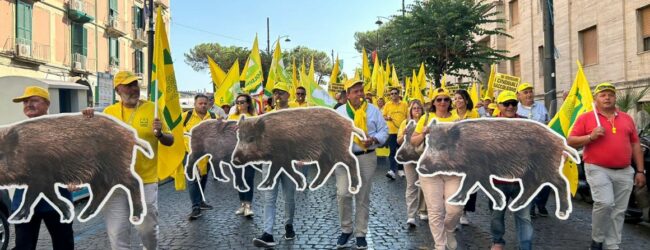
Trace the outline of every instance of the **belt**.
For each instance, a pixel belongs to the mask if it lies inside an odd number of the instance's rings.
[[[373,149],[371,150],[364,151],[358,152],[354,152],[354,156],[355,155],[357,156],[366,154],[371,153],[375,151],[375,149]]]

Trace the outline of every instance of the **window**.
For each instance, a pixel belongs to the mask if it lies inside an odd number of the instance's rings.
[[[519,55],[515,56],[511,59],[511,74],[514,76],[521,77],[520,64],[520,59]]]
[[[144,29],[144,25],[145,21],[144,16],[144,12],[142,8],[135,6],[133,8],[133,20],[134,28],[139,29]]]
[[[118,1],[116,0],[109,0],[109,18],[112,17],[116,17],[118,14]]]
[[[513,0],[509,2],[509,9],[510,25],[511,27],[519,23],[519,13],[518,0]]]
[[[72,52],[73,54],[77,53],[86,56],[87,54],[87,29],[83,27],[83,24],[76,23],[72,23]]]
[[[544,60],[545,62],[544,53],[544,46],[539,46],[538,49],[538,57],[539,61],[538,65],[539,69],[539,77],[543,77],[544,75]]]
[[[112,66],[119,66],[119,40],[116,38],[109,38],[109,64]]]
[[[17,40],[16,43],[19,44],[31,45],[32,37],[32,10],[33,6],[27,2],[20,0],[16,0],[16,9],[17,7],[16,14],[16,36]]]
[[[638,10],[638,11],[640,18],[641,33],[642,45],[642,51],[649,51],[650,49],[650,6],[647,6],[643,8]]]
[[[136,49],[133,54],[134,58],[134,72],[137,73],[143,73],[144,71],[144,67],[143,58],[144,54],[143,53],[140,49]]]
[[[598,43],[597,28],[598,27],[594,26],[581,31],[580,30],[579,36],[581,47],[581,55],[582,61],[585,66],[589,65],[598,64]]]

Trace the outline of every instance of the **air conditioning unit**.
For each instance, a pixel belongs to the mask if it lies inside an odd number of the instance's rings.
[[[18,49],[17,50],[18,56],[27,57],[31,57],[31,45],[27,44],[19,44],[17,45]]]
[[[81,62],[74,62],[74,66],[73,64],[74,69],[81,70],[83,69],[82,66]]]
[[[143,29],[139,28],[136,28],[135,31],[135,35],[137,40],[144,40],[144,34]]]
[[[84,9],[84,2],[81,0],[73,0],[71,3],[71,8],[75,10],[83,11]]]

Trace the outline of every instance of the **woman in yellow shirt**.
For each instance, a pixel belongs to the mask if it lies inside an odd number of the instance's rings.
[[[476,109],[474,109],[474,104],[469,95],[467,91],[462,89],[455,92],[454,99],[455,108],[452,112],[456,114],[461,120],[481,118]],[[469,221],[466,216],[468,212],[475,212],[476,204],[477,193],[470,194],[470,198],[464,207],[463,213],[460,218],[460,224],[464,225],[468,225]]]
[[[233,170],[236,176],[241,176],[244,170],[244,181],[249,188],[249,191],[245,192],[239,192],[239,197],[241,204],[240,208],[236,210],[235,214],[251,218],[254,214],[251,203],[252,205],[254,187],[255,169],[251,166],[247,166],[242,169],[233,167]],[[235,106],[236,104],[236,112],[228,116],[228,120],[239,120],[242,115],[251,117],[255,115],[255,110],[253,106],[252,99],[248,94],[239,94],[236,99]],[[234,178],[234,181],[241,181],[241,178]],[[239,183],[238,186],[244,186]]]
[[[419,209],[420,214],[420,218],[425,220],[429,217],[426,214],[426,207],[424,204],[424,199],[422,198],[420,188],[415,185],[415,184],[418,179],[418,175],[415,169],[416,165],[417,164],[409,163],[404,165],[404,169],[406,180],[406,188],[405,197],[407,209],[407,225],[410,227],[415,227],[416,223],[415,219]],[[424,108],[421,102],[418,99],[411,101],[408,111],[407,117],[399,126],[397,137],[397,142],[400,146],[404,141],[404,131],[408,122],[412,120],[417,122],[422,116],[424,112]]]
[[[429,227],[436,245],[434,249],[456,249],[457,245],[454,231],[462,213],[462,206],[448,204],[446,200],[457,191],[460,185],[460,177],[451,175],[438,175],[431,177],[419,176],[422,191],[423,191],[427,207],[429,220]],[[412,145],[418,145],[423,142],[428,131],[427,126],[433,118],[440,122],[454,122],[458,120],[458,116],[452,113],[451,100],[451,96],[447,90],[439,88],[435,90],[433,101],[433,105],[427,121],[425,121],[425,117],[421,118],[417,126],[411,139]]]

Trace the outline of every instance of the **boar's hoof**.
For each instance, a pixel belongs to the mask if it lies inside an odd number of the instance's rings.
[[[350,187],[349,190],[350,193],[354,194],[358,193],[359,189],[356,187]]]
[[[449,197],[449,202],[454,203],[462,203],[464,201],[465,197],[462,195],[456,195],[454,196],[450,198]]]

